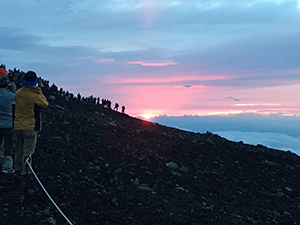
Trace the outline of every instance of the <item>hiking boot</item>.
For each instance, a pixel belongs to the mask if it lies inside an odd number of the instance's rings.
[[[4,161],[2,167],[2,173],[13,173],[16,171],[13,168],[13,161],[12,156],[4,156]]]
[[[16,171],[12,168],[8,168],[10,169],[2,169],[2,173],[8,174],[12,174]]]

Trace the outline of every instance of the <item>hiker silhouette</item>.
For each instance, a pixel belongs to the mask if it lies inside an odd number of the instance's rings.
[[[118,111],[119,104],[117,103],[115,103],[114,110]]]

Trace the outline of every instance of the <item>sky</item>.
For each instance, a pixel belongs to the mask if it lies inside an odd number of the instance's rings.
[[[0,44],[0,62],[6,65],[7,69],[17,68],[23,71],[34,70],[38,75],[75,94],[80,93],[84,96],[93,96],[107,99],[126,107],[126,113],[132,116],[143,116],[147,118],[153,116],[170,117],[184,120],[185,115],[196,119],[214,116],[227,119],[226,115],[257,115],[257,118],[275,114],[279,120],[289,116],[297,122],[300,111],[300,66],[299,62],[300,42],[300,0],[294,0],[158,0],[26,0],[22,1],[10,0],[1,3]],[[206,130],[213,130],[210,124]]]

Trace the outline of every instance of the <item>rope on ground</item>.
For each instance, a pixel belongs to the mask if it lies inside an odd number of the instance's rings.
[[[57,205],[48,193],[34,171],[29,161],[30,157],[30,156],[26,159],[26,163],[32,172],[38,182],[46,194],[53,204],[57,209],[70,225],[74,225],[72,223],[65,215],[62,211]]]

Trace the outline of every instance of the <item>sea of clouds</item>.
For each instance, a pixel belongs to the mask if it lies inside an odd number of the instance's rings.
[[[215,133],[229,140],[236,141],[242,141],[245,143],[255,145],[260,144],[268,147],[271,148],[283,150],[288,150],[300,155],[300,137],[293,137],[286,134],[277,133],[265,132],[251,132],[231,131],[218,131]]]
[[[164,125],[194,132],[204,133],[208,131],[232,141],[242,141],[248,144],[256,145],[260,144],[272,148],[286,151],[290,150],[300,156],[300,136],[299,134],[300,116],[284,116],[279,113],[277,114],[264,115],[254,114],[243,114],[223,116],[189,116],[175,117],[163,115],[153,118],[151,122],[156,122]]]

